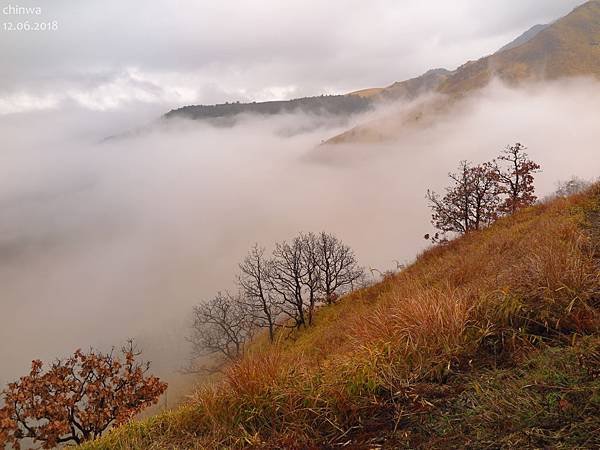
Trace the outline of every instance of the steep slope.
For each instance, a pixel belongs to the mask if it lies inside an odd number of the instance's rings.
[[[524,44],[461,66],[440,87],[440,92],[451,95],[463,95],[474,89],[484,87],[494,77],[511,84],[533,79],[542,80],[551,80],[571,76],[600,76],[600,1],[594,0],[576,8],[573,12],[541,31],[534,37]]]
[[[396,100],[400,99],[407,100],[412,100],[420,95],[428,92],[437,90],[442,83],[452,74],[452,72],[442,68],[432,69],[421,76],[416,78],[401,82],[397,82],[386,88],[381,93],[381,98],[388,100]]]
[[[580,76],[589,76],[600,77],[600,0],[592,0],[577,8],[567,16],[542,29],[532,29],[503,50],[478,60],[468,62],[452,72],[444,72],[439,79],[439,83],[431,85],[431,90],[444,96],[438,109],[448,110],[448,104],[465,97],[477,90],[487,86],[492,79],[496,78],[509,85],[517,85],[526,81],[553,80],[565,77]],[[329,140],[329,144],[361,142],[394,138],[407,126],[418,121],[407,122],[403,117],[397,118],[395,127],[393,117],[384,119],[385,123],[374,122],[362,125]],[[414,115],[420,118],[430,113],[431,105],[425,105]]]
[[[360,125],[328,140],[328,144],[378,141],[393,138],[405,128],[417,124],[427,124],[436,119],[435,115],[449,111],[451,102],[487,85],[495,77],[512,86],[528,80],[550,80],[571,76],[600,76],[600,0],[591,0],[563,18],[549,25],[536,25],[495,53],[475,61],[470,61],[453,71],[442,69],[433,69],[418,77],[395,83],[383,88],[369,88],[342,95],[311,97],[281,101],[242,103],[237,102],[215,105],[191,105],[176,109],[165,114],[164,119],[183,118],[198,120],[207,120],[226,125],[232,123],[241,114],[271,115],[302,112],[311,114],[347,117],[369,111],[379,104],[397,100],[411,101],[423,94],[438,93],[446,96],[437,103],[427,102],[398,117],[391,116],[374,122]]]
[[[323,307],[318,313],[315,326],[270,346],[258,342],[240,362],[226,369],[222,381],[199,390],[185,406],[141,422],[133,422],[84,447],[88,449],[241,448],[506,448],[598,448],[600,442],[600,284],[599,241],[600,185],[586,193],[533,207],[498,221],[492,226],[423,253],[413,265],[377,284],[347,296],[331,307]]]
[[[376,88],[366,89],[350,93],[349,95],[355,95],[372,99],[376,101],[395,100],[411,100],[416,98],[420,95],[438,89],[441,84],[452,72],[442,68],[430,70],[421,76],[400,82],[396,82],[389,86],[384,88]]]
[[[515,48],[519,46],[528,42],[538,34],[549,26],[549,24],[539,24],[534,26],[508,44],[499,49],[497,53]]]

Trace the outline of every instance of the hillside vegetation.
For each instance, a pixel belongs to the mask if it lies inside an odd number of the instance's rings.
[[[584,194],[554,200],[516,213],[486,228],[426,251],[409,267],[372,286],[353,293],[318,311],[315,326],[271,345],[258,339],[243,359],[225,369],[221,379],[196,391],[185,405],[146,420],[132,422],[87,445],[85,449],[234,448],[388,448],[597,448],[600,444],[600,195],[598,184]]]

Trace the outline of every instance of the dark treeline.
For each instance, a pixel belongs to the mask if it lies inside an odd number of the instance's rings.
[[[277,330],[282,328],[295,329],[308,327],[313,324],[315,308],[320,304],[333,304],[340,296],[364,284],[364,270],[359,266],[353,251],[334,235],[323,232],[318,234],[302,233],[290,241],[277,242],[271,254],[267,254],[265,248],[254,245],[239,266],[239,272],[236,278],[237,291],[233,292],[218,292],[212,299],[203,302],[194,308],[192,333],[188,340],[192,345],[192,358],[190,370],[198,370],[196,362],[209,355],[214,366],[211,370],[220,366],[223,362],[236,359],[242,355],[249,340],[260,330],[265,331],[270,342],[274,342]]]
[[[306,113],[316,115],[330,115],[347,116],[365,112],[371,109],[373,105],[372,100],[354,95],[326,95],[328,96],[308,97],[284,101],[278,101],[243,103],[238,102],[212,105],[192,105],[173,110],[166,114],[164,118],[183,118],[197,120],[208,119],[227,118],[242,114],[275,115],[285,113]]]

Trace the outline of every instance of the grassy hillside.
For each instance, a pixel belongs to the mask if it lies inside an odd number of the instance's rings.
[[[141,421],[135,421],[84,447],[90,449],[214,448],[328,448],[346,444],[346,448],[598,448],[600,440],[600,186],[595,186],[588,193],[539,205],[497,222],[491,227],[426,251],[410,267],[371,287],[358,291],[319,311],[316,325],[272,346],[257,342],[242,361],[228,368],[219,382],[198,390],[184,407]]]

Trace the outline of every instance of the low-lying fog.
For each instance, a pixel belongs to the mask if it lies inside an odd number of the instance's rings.
[[[302,231],[325,230],[333,232],[354,248],[362,264],[384,270],[396,267],[392,260],[408,261],[427,245],[422,236],[431,230],[424,194],[427,188],[443,189],[447,174],[462,159],[481,161],[494,157],[505,145],[519,141],[527,145],[530,156],[544,167],[536,182],[540,195],[552,192],[557,181],[572,177],[593,178],[600,173],[598,113],[600,109],[600,83],[580,80],[529,87],[518,92],[496,85],[432,128],[408,133],[397,142],[366,146],[317,147],[320,142],[344,129],[334,126],[311,127],[315,118],[292,116],[273,118],[246,118],[232,128],[218,128],[198,123],[175,123],[134,138],[98,143],[103,137],[134,127],[148,120],[157,111],[89,112],[74,109],[0,117],[2,148],[0,155],[0,285],[3,289],[0,310],[0,385],[24,373],[33,358],[49,359],[67,354],[79,347],[120,345],[127,337],[137,337],[158,373],[169,378],[186,362],[187,349],[184,337],[192,305],[220,290],[231,288],[238,262],[255,241],[268,246]],[[317,156],[328,151],[327,159]]]

